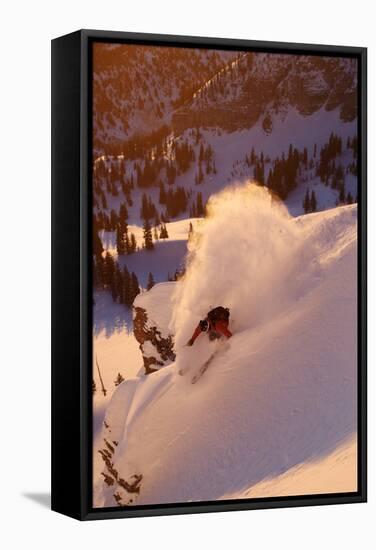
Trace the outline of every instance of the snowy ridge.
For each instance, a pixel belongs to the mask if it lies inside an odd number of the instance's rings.
[[[106,481],[96,480],[95,506],[181,502],[249,496],[251,490],[264,480],[269,482],[258,495],[275,495],[272,483],[281,488],[281,476],[293,472],[293,484],[285,476],[283,494],[308,494],[310,490],[306,477],[296,478],[294,467],[315,463],[318,469],[342,445],[356,434],[356,268],[356,232],[357,206],[353,205],[292,219],[281,203],[273,201],[265,190],[253,186],[224,192],[211,200],[210,215],[190,243],[188,270],[182,281],[172,285],[173,317],[170,328],[175,337],[176,362],[149,376],[127,380],[118,387],[107,410],[102,438],[107,441],[107,460],[103,475]],[[182,347],[195,324],[210,306],[220,303],[231,308],[233,335],[227,350],[219,355],[197,385],[191,386],[189,373],[194,373],[214,346],[201,336],[193,348]],[[166,287],[158,284],[153,290],[154,300],[150,307],[163,309],[166,302]],[[343,487],[356,487],[356,473],[353,467],[339,472]],[[179,376],[177,372],[183,365],[188,367],[188,376]],[[345,454],[354,448],[352,444],[341,448]],[[163,288],[163,299],[158,299],[158,287]],[[219,230],[224,227],[232,227],[227,235]]]

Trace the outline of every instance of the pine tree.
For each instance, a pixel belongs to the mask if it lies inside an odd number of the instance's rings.
[[[97,256],[93,258],[93,286],[96,288],[103,289],[104,285],[103,280],[103,267],[104,261],[102,256]]]
[[[160,238],[163,239],[169,238],[169,237],[166,225],[162,223],[160,233]]]
[[[123,202],[120,206],[119,213],[119,222],[121,226],[123,226],[128,218],[128,211],[125,204]]]
[[[189,241],[191,237],[192,237],[194,229],[193,231],[193,226],[191,221],[189,224],[188,239]]]
[[[120,385],[124,380],[124,378],[119,372],[118,374],[114,382],[114,383],[116,387]]]
[[[115,263],[113,258],[109,252],[107,252],[105,258],[103,268],[103,277],[104,285],[107,287],[111,287],[113,283],[115,268]]]
[[[339,196],[339,202],[340,204],[344,204],[345,202],[345,187],[343,183],[340,185]]]
[[[201,163],[203,161],[204,157],[204,147],[202,143],[201,142],[199,153],[199,162]]]
[[[117,230],[116,229],[116,227],[118,223],[118,216],[115,210],[113,208],[110,213],[110,223],[111,231]]]
[[[148,250],[153,250],[154,248],[153,240],[152,236],[151,227],[148,220],[146,219],[144,223],[143,229],[144,233],[144,240],[145,248]]]
[[[306,147],[304,147],[303,154],[303,161],[305,168],[307,168],[308,162],[308,152]]]
[[[305,213],[307,214],[310,210],[310,204],[309,189],[307,189],[304,200],[303,201],[303,208]]]
[[[250,161],[251,165],[255,164],[256,158],[254,147],[252,147],[250,158]]]
[[[316,191],[312,190],[310,204],[310,208],[311,212],[316,212],[317,206],[317,201],[316,197],[315,192]]]
[[[116,227],[116,247],[118,256],[125,254],[127,251],[127,249],[123,231],[122,230],[120,225],[119,223]]]
[[[151,272],[149,272],[147,286],[147,290],[150,290],[155,284],[155,282],[153,276]]]
[[[205,210],[203,204],[202,194],[199,192],[197,195],[197,204],[196,208],[197,216],[200,217],[204,216]]]
[[[125,250],[126,254],[130,254],[131,253],[130,248],[131,250],[131,245],[128,233],[128,227],[127,223],[125,223],[123,228],[124,234],[123,232],[123,237],[125,245]]]
[[[98,257],[102,255],[104,249],[103,248],[102,242],[99,236],[97,231],[94,231],[93,236],[93,252],[94,256]]]
[[[134,233],[131,233],[130,238],[130,242],[129,249],[128,253],[130,254],[134,253],[137,249],[137,242]]]
[[[131,275],[130,288],[130,306],[133,305],[134,300],[139,293],[140,293],[140,289],[138,279],[135,273],[133,271]]]

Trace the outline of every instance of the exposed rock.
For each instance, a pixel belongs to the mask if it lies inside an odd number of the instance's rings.
[[[175,360],[174,345],[173,340],[171,335],[163,336],[156,326],[149,326],[147,313],[145,309],[140,307],[134,307],[134,333],[135,337],[140,344],[140,349],[142,353],[145,371],[145,375],[156,371],[161,367]]]
[[[134,502],[134,495],[139,494],[141,482],[143,478],[142,474],[135,474],[130,477],[129,480],[125,480],[119,476],[119,474],[113,463],[113,457],[115,450],[108,442],[105,438],[104,441],[107,448],[98,450],[104,462],[104,470],[101,474],[107,487],[111,489],[114,499],[119,506],[123,506],[131,504]],[[105,429],[110,432],[108,428]]]
[[[179,133],[190,127],[218,127],[231,132],[239,129],[250,128],[260,119],[266,133],[272,132],[273,122],[273,114],[277,114],[289,107],[293,107],[304,116],[311,115],[323,107],[328,110],[339,108],[340,117],[345,121],[353,120],[357,113],[357,65],[354,59],[276,54],[259,54],[247,53],[230,64],[196,93],[191,101],[177,110],[173,115],[172,121],[175,132]]]

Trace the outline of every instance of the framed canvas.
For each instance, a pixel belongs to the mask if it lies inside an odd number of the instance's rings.
[[[366,49],[362,48],[83,30],[52,40],[52,509],[80,520],[362,502],[366,501]]]

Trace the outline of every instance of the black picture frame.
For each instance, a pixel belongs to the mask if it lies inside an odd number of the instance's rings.
[[[81,30],[52,40],[52,509],[77,519],[86,520],[269,508],[366,502],[367,496],[367,374],[366,357],[367,335],[367,222],[366,218],[367,200],[367,48],[228,39],[87,30]],[[221,49],[354,57],[358,60],[358,159],[358,362],[358,491],[354,493],[328,494],[225,501],[93,509],[91,499],[92,477],[92,419],[91,406],[92,324],[91,223],[91,135],[92,129],[91,116],[92,96],[90,75],[92,70],[91,45],[95,41],[182,47],[207,47]]]

